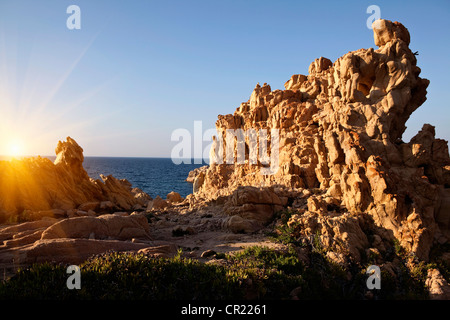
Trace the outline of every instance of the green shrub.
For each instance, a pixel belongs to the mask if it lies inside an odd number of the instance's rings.
[[[273,231],[269,233],[270,238],[275,241],[285,244],[290,245],[301,246],[300,238],[298,232],[298,228],[294,225],[288,226],[287,221],[297,212],[289,210],[284,210],[276,213],[274,219],[278,224]]]
[[[302,274],[304,270],[304,266],[299,260],[296,252],[292,247],[285,251],[277,251],[269,248],[257,246],[251,246],[240,252],[226,256],[229,273],[239,278],[252,280],[244,283],[252,283],[244,288],[247,295],[251,292],[252,298],[267,299],[290,299],[290,293],[293,289],[302,285],[303,281]]]
[[[209,300],[224,299],[262,298],[267,299],[289,299],[291,290],[303,284],[302,274],[304,270],[303,264],[299,261],[294,249],[283,252],[260,247],[250,247],[242,252],[232,255],[228,254],[221,256],[220,264],[206,264],[190,259],[183,258],[180,251],[175,257],[169,259],[149,257],[141,254],[123,253],[112,253],[100,255],[92,258],[80,265],[81,273],[81,290],[69,290],[66,285],[67,277],[65,265],[47,263],[35,264],[28,268],[21,270],[7,282],[0,284],[0,299],[55,299],[59,300],[70,299],[121,299],[180,300],[205,299]]]
[[[36,264],[26,269],[21,270],[9,280],[0,284],[0,299],[54,299],[61,300],[70,299],[109,300],[113,299],[130,300],[142,299],[151,300],[180,300],[255,299],[290,299],[292,290],[296,289],[296,296],[301,299],[364,299],[367,292],[365,271],[368,266],[350,262],[345,268],[329,260],[323,250],[311,250],[307,265],[300,261],[295,246],[289,246],[284,250],[276,250],[265,247],[254,246],[233,254],[221,254],[218,260],[212,260],[207,264],[191,259],[183,258],[181,250],[174,258],[156,258],[134,253],[111,253],[95,256],[80,265],[81,273],[81,290],[67,290],[66,281],[69,276],[66,272],[67,265],[46,263]],[[372,291],[375,299],[428,299],[425,283],[428,269],[438,267],[437,263],[428,263],[420,262],[409,268],[404,260],[397,256],[396,261],[393,265],[394,274],[381,269],[381,290]]]
[[[21,270],[7,282],[0,285],[0,299],[125,299],[148,299],[152,300],[179,299],[214,299],[237,298],[242,296],[237,278],[229,277],[224,267],[203,264],[193,260],[181,258],[179,255],[171,259],[153,258],[141,254],[121,253],[110,253],[93,258],[80,265],[81,273],[81,290],[67,290],[66,282],[69,275],[66,274],[66,266],[46,263],[42,264],[36,264],[27,269]]]

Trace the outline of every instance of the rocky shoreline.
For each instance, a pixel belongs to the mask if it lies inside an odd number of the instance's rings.
[[[0,163],[0,242],[0,267],[5,279],[15,274],[18,268],[45,261],[79,264],[91,256],[111,251],[139,252],[154,257],[173,257],[182,248],[184,256],[210,263],[217,254],[231,253],[253,245],[265,246],[274,250],[285,250],[291,244],[274,240],[268,235],[285,236],[298,245],[298,255],[307,267],[317,245],[327,259],[355,277],[349,270],[355,265],[375,264],[394,278],[399,277],[398,269],[405,264],[410,270],[429,262],[425,283],[432,299],[450,299],[448,276],[432,263],[450,267],[450,160],[447,141],[435,138],[434,126],[426,124],[408,144],[401,140],[407,119],[426,99],[426,91],[429,81],[421,78],[416,57],[409,48],[410,34],[401,23],[382,20],[378,29],[374,28],[374,39],[378,49],[362,49],[348,53],[334,62],[322,57],[314,61],[309,68],[309,75],[294,75],[285,83],[285,90],[272,91],[269,85],[257,85],[248,101],[240,105],[233,114],[219,115],[216,125],[218,132],[225,133],[229,129],[278,129],[280,133],[279,171],[272,175],[262,174],[263,165],[215,163],[192,171],[186,179],[193,184],[193,193],[184,198],[172,191],[164,199],[159,196],[153,199],[127,181],[103,176],[101,180],[92,180],[83,168],[83,149],[71,138],[57,144],[55,163],[41,157]],[[394,246],[403,253],[404,261],[391,257]],[[250,156],[246,139],[246,155]]]
[[[125,180],[119,180],[111,176],[106,177],[102,176],[103,182],[89,178],[82,166],[83,159],[82,148],[69,136],[66,142],[59,142],[56,150],[57,158],[53,164],[46,159],[38,158],[25,159],[23,164],[15,159],[10,163],[4,162],[3,166],[11,166],[9,170],[22,170],[23,166],[32,167],[34,175],[44,176],[46,183],[33,185],[32,198],[28,199],[26,195],[30,187],[23,184],[21,199],[12,210],[6,211],[4,208],[0,230],[0,267],[4,280],[14,275],[17,270],[35,263],[49,262],[75,264],[81,263],[91,256],[112,251],[145,253],[157,257],[170,257],[175,255],[179,249],[184,249],[189,257],[206,260],[202,258],[203,252],[211,251],[224,253],[239,250],[247,246],[261,244],[276,248],[281,246],[267,240],[263,235],[235,234],[229,231],[257,231],[236,229],[236,223],[230,224],[230,216],[214,205],[197,207],[192,201],[192,196],[184,200],[177,192],[170,192],[164,200],[158,196],[154,199]],[[50,194],[49,198],[41,197],[39,203],[33,198],[36,193],[41,195]],[[53,181],[48,177],[57,177]]]

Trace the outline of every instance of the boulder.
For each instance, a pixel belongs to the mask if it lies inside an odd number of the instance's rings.
[[[28,222],[26,222],[10,226],[4,227],[0,229],[0,241],[3,241],[14,238],[18,235],[25,233],[32,233],[40,229],[45,229],[50,226],[57,222],[58,220],[54,218],[48,218],[46,217],[39,220]]]
[[[173,191],[168,194],[167,195],[167,200],[171,202],[172,203],[178,203],[183,201],[184,200],[179,193]]]
[[[213,257],[217,254],[216,251],[212,250],[206,250],[201,253],[201,258],[208,258]]]
[[[438,269],[433,268],[428,270],[427,277],[425,284],[429,291],[430,299],[435,300],[450,300],[450,286]]]
[[[199,168],[195,168],[194,170],[190,171],[187,178],[186,177],[186,181],[190,183],[194,183],[195,179],[200,173],[201,172],[206,172],[206,171],[208,168],[208,166],[203,166]]]
[[[97,202],[88,202],[81,204],[78,208],[78,210],[87,212],[93,210],[91,211],[95,211],[99,209],[100,207],[100,202],[96,201]]]
[[[80,264],[93,255],[100,254],[110,251],[137,251],[142,249],[148,247],[148,244],[142,243],[137,243],[114,240],[76,239],[60,238],[62,239],[43,239],[36,242],[30,247],[21,251],[21,260],[17,261],[19,263],[25,263],[29,264],[49,261],[65,263]]]
[[[265,188],[259,188],[251,186],[240,186],[233,192],[232,197],[233,205],[237,206],[247,204],[261,204],[278,205],[282,205],[280,198],[274,192],[269,189]]]
[[[134,196],[135,200],[137,201],[137,205],[146,206],[147,206],[148,202],[152,200],[152,198],[146,193],[140,189],[138,188],[133,188],[131,191],[131,192]]]
[[[149,202],[147,209],[147,210],[151,210],[153,209],[155,210],[164,209],[168,207],[169,207],[169,203],[165,200],[160,197],[161,196],[156,196],[153,200]]]
[[[60,221],[47,228],[42,234],[41,239],[73,238],[75,239],[82,238],[89,239],[92,233],[95,235],[95,239],[114,239],[125,240],[133,238],[150,238],[148,222],[145,216],[141,215],[124,216],[109,214],[96,217],[89,217],[89,216],[66,219]]]
[[[225,226],[226,228],[234,233],[253,233],[260,230],[263,226],[262,223],[255,220],[247,219],[237,215],[236,215],[229,217],[225,222]]]
[[[131,210],[135,204],[139,203],[132,192],[131,183],[125,179],[117,179],[111,175],[106,176],[101,174],[100,176],[104,183],[98,185],[102,188],[103,194],[107,195],[109,201],[115,204],[119,207],[125,210]]]
[[[168,258],[172,257],[177,254],[178,250],[178,246],[173,244],[165,244],[167,245],[152,246],[141,249],[137,252],[140,254],[149,255],[154,257],[163,258]]]
[[[103,201],[101,202],[100,203],[100,210],[103,211],[111,211],[115,209],[115,206],[113,202],[109,201]]]
[[[173,236],[177,236],[192,235],[197,234],[197,231],[192,227],[188,225],[187,226],[183,226],[177,225],[172,230],[172,234]]]
[[[196,193],[200,188],[203,184],[205,178],[205,174],[202,170],[195,178],[193,184],[193,193]]]
[[[80,263],[95,254],[100,254],[109,251],[136,251],[149,247],[151,240],[147,218],[141,214],[125,215],[106,214],[98,217],[90,216],[84,216],[65,219],[57,219],[47,218],[37,221],[28,222],[6,227],[0,228],[0,239],[3,243],[0,247],[0,265],[6,268],[24,266],[37,262],[52,261],[64,263]],[[158,251],[153,250],[154,254]]]
[[[410,35],[408,30],[401,24],[397,22],[392,22],[388,20],[381,19],[374,21],[373,25],[374,35],[374,40],[375,44],[379,47],[386,45],[389,41],[400,40],[404,41],[408,46],[410,42]]]

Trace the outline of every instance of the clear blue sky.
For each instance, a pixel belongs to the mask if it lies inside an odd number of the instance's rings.
[[[412,51],[419,51],[418,64],[422,70],[421,76],[431,80],[427,102],[410,118],[404,140],[409,140],[426,122],[435,125],[438,138],[450,140],[449,82],[450,62],[450,1],[363,1],[266,1],[262,0],[218,1],[178,1],[28,0],[0,0],[0,134],[4,141],[16,137],[27,141],[24,148],[29,155],[53,155],[57,141],[69,136],[77,140],[88,156],[128,156],[169,157],[175,142],[170,141],[172,131],[178,128],[193,130],[194,120],[203,120],[203,129],[213,128],[218,114],[232,113],[241,102],[247,101],[256,83],[269,83],[273,89],[281,89],[292,74],[307,74],[308,67],[314,59],[323,56],[334,61],[345,53],[362,48],[374,47],[372,31],[366,28],[367,6],[374,4],[380,6],[382,18],[401,22],[410,30]],[[77,4],[81,10],[81,30],[70,30],[66,28],[67,6]]]

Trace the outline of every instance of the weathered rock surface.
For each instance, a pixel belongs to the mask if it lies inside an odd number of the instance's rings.
[[[179,193],[173,191],[168,194],[167,195],[167,200],[171,202],[172,203],[178,203],[183,201],[184,200]]]
[[[208,168],[208,166],[202,166],[202,167],[194,169],[195,170],[190,171],[187,178],[186,179],[187,182],[194,183],[195,179],[200,173],[201,172],[206,172]]]
[[[425,100],[427,80],[420,78],[415,56],[409,48],[409,32],[401,24],[382,20],[374,35],[378,49],[362,49],[348,53],[334,62],[322,57],[313,61],[309,68],[309,75],[293,75],[285,84],[285,90],[272,90],[268,84],[257,85],[250,98],[231,115],[220,115],[216,127],[223,135],[228,129],[279,129],[279,170],[271,174],[262,174],[267,165],[260,160],[255,164],[222,164],[216,163],[191,171],[187,180],[193,183],[193,192],[184,199],[175,193],[153,199],[124,180],[102,176],[102,181],[89,179],[82,166],[82,149],[71,139],[58,143],[56,163],[39,158],[0,164],[0,178],[9,183],[8,187],[0,186],[0,212],[5,220],[18,214],[36,221],[0,227],[0,267],[9,270],[35,262],[52,261],[79,264],[91,255],[111,251],[135,251],[156,257],[172,257],[180,247],[190,257],[204,259],[210,254],[236,251],[251,245],[285,248],[284,244],[269,241],[267,235],[282,224],[305,245],[296,249],[300,260],[308,267],[311,251],[326,252],[325,257],[345,268],[370,261],[396,278],[403,266],[398,257],[393,257],[393,239],[397,240],[406,251],[411,263],[427,259],[434,243],[445,246],[450,236],[450,160],[446,141],[435,138],[434,127],[426,124],[408,144],[401,140],[407,119]],[[448,299],[448,283],[437,269],[429,269],[426,283],[432,299]],[[248,159],[251,147],[248,140],[232,148],[235,161],[239,148],[243,146]],[[440,261],[448,261],[448,252],[441,254]],[[291,296],[296,297],[299,292],[294,289]],[[269,130],[269,146],[273,138]]]
[[[287,206],[303,210],[306,214],[298,220],[305,228],[323,230],[323,237],[329,237],[329,242],[340,242],[356,259],[359,254],[352,248],[367,249],[369,245],[358,227],[359,216],[368,217],[377,228],[377,235],[386,240],[397,239],[403,248],[425,261],[434,242],[445,243],[450,239],[450,160],[447,141],[435,137],[435,128],[427,123],[409,143],[401,140],[409,116],[425,102],[429,80],[419,77],[421,70],[417,65],[417,58],[409,48],[410,36],[408,31],[401,23],[382,20],[374,31],[374,39],[378,49],[360,49],[346,54],[334,62],[322,57],[313,61],[309,68],[309,75],[294,74],[285,84],[285,90],[272,90],[268,84],[257,85],[247,102],[242,103],[233,114],[219,115],[216,124],[217,131],[224,139],[220,148],[214,149],[220,141],[216,139],[212,150],[233,150],[231,157],[236,163],[239,150],[245,150],[245,164],[227,164],[227,153],[212,153],[210,167],[191,173],[188,179],[194,183],[194,194],[189,200],[192,208],[201,201],[212,202],[231,196],[229,214],[240,216],[227,223],[232,230],[254,230],[252,221],[264,222],[269,220],[274,211]],[[244,133],[253,130],[266,129],[269,147],[273,137],[270,129],[279,129],[279,169],[273,174],[264,174],[265,165],[260,161],[252,165],[248,159],[253,147],[248,137],[230,147],[225,139],[227,130],[242,129]],[[276,192],[281,201],[271,195],[268,203],[257,197],[266,197],[264,190],[260,195],[242,192],[241,186],[276,187],[283,192]],[[244,212],[250,212],[249,218]],[[304,236],[310,236],[306,230]]]
[[[435,300],[450,300],[450,286],[443,276],[441,274],[438,269],[429,269],[428,272],[426,283],[425,283],[429,291],[430,299]]]
[[[79,238],[112,239],[125,240],[135,238],[145,238],[150,239],[148,222],[146,217],[139,214],[128,216],[123,216],[110,214],[94,217],[88,216],[62,220],[48,227],[42,234],[41,239],[70,238]]]
[[[147,218],[140,214],[128,214],[132,209],[146,207],[151,198],[139,188],[133,188],[128,181],[116,179],[112,176],[101,176],[103,181],[91,179],[83,167],[83,149],[69,136],[66,142],[59,142],[56,151],[57,158],[54,162],[40,157],[9,161],[0,161],[0,221],[30,221],[22,223],[0,227],[0,263],[5,269],[11,269],[11,266],[26,265],[34,262],[51,261],[80,263],[91,255],[113,250],[117,251],[138,250],[152,246],[148,243],[132,243],[131,239],[151,240]],[[156,254],[159,249],[152,249]]]
[[[262,228],[262,224],[256,220],[254,219],[247,219],[242,217],[238,215],[234,215],[229,218],[230,219],[225,220],[225,225],[228,229],[234,233],[253,233],[261,229]]]
[[[147,209],[147,210],[156,209],[163,209],[168,207],[169,205],[169,203],[165,200],[160,197],[161,196],[156,196],[153,200],[149,202]]]
[[[18,266],[26,266],[36,262],[52,261],[64,263],[81,263],[91,256],[111,251],[140,251],[157,256],[170,256],[176,254],[176,247],[170,244],[152,241],[149,224],[145,215],[141,214],[124,215],[106,214],[98,217],[87,216],[64,219],[45,218],[41,220],[7,226],[0,229],[0,266],[6,270],[16,270]]]
[[[159,257],[168,258],[173,256],[177,253],[178,249],[178,246],[173,244],[166,244],[164,245],[163,245],[148,247],[141,249],[137,252],[142,254],[149,255],[155,257]]]
[[[235,233],[245,232],[246,233],[250,233],[258,231],[265,225],[272,221],[275,213],[283,209],[282,201],[275,192],[269,189],[260,188],[249,186],[238,187],[229,197],[225,205],[225,212],[232,217],[225,222],[228,229]]]
[[[7,265],[13,262],[17,265],[29,265],[36,262],[50,262],[73,263],[77,264],[81,263],[93,255],[104,253],[110,251],[137,251],[149,247],[149,244],[115,240],[76,239],[65,238],[59,239],[44,239],[34,242],[30,245],[0,251],[0,265]]]
[[[44,216],[57,217],[64,217],[68,210],[78,209],[81,211],[98,210],[106,212],[118,209],[125,210],[131,210],[137,203],[145,207],[150,198],[140,190],[132,190],[130,182],[123,180],[119,180],[111,176],[101,176],[103,181],[91,179],[83,167],[83,150],[72,138],[68,137],[67,141],[58,143],[56,150],[57,157],[54,163],[47,159],[39,157],[8,161],[0,161],[0,179],[2,183],[0,187],[0,221],[5,221],[12,218],[26,214],[27,219],[39,219]]]

